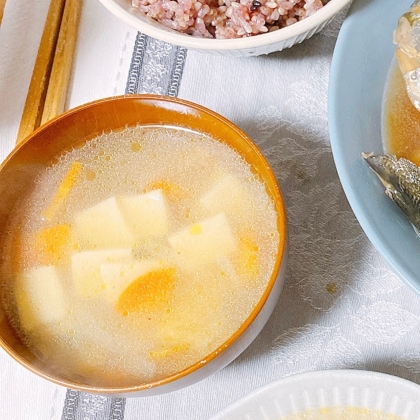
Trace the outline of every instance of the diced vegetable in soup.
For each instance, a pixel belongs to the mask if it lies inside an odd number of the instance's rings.
[[[244,159],[228,146],[205,135],[182,129],[140,126],[119,132],[104,134],[63,155],[37,178],[35,188],[20,203],[11,221],[3,252],[14,257],[1,267],[3,275],[11,279],[6,301],[15,303],[7,307],[12,323],[36,354],[72,377],[77,374],[93,385],[112,386],[146,383],[164,378],[196,363],[221,346],[244,322],[258,302],[273,272],[279,243],[276,210],[262,183]]]

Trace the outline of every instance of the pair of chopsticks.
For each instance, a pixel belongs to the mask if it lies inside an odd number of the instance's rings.
[[[33,131],[41,125],[64,111],[65,104],[71,73],[73,57],[77,38],[78,26],[82,4],[82,0],[51,0],[29,88],[18,133],[16,144],[18,144]]]

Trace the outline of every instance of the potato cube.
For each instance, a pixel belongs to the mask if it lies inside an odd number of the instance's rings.
[[[165,199],[160,189],[148,192],[144,194],[132,196],[126,196],[119,199],[121,210],[124,215],[131,230],[134,234],[136,238],[142,238],[162,236],[168,233],[168,219]]]
[[[134,245],[134,238],[126,223],[118,205],[115,197],[112,197],[76,214],[74,226],[76,239],[79,241],[80,245],[90,248],[107,248],[130,247]]]
[[[227,219],[225,213],[220,213],[212,217],[191,225],[184,229],[172,235],[168,238],[169,242],[173,249],[179,262],[187,269],[194,269],[198,267],[215,261],[219,258],[226,256],[236,249],[236,242],[231,230]]]
[[[162,266],[163,262],[156,260],[150,260],[134,261],[106,263],[100,265],[100,271],[105,287],[105,297],[111,304],[115,304],[118,300],[121,294],[133,281],[149,272],[157,269]]]
[[[42,324],[60,321],[66,315],[66,305],[61,281],[54,266],[38,266],[22,272],[17,281],[16,298],[21,325],[27,331],[31,330],[40,324]]]
[[[131,258],[131,249],[125,249],[102,250],[92,251],[86,251],[73,254],[71,258],[71,268],[74,285],[77,291],[82,295],[86,297],[92,297],[103,291],[106,287],[102,277],[100,268],[102,264],[125,261],[129,261]]]
[[[240,213],[243,206],[246,201],[246,194],[243,186],[238,178],[230,174],[225,176],[214,185],[206,194],[201,197],[200,202],[203,207],[209,212],[213,214],[223,211],[233,213]]]

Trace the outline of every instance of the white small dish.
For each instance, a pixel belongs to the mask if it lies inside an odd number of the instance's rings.
[[[404,379],[382,373],[353,370],[329,370],[299,374],[275,381],[256,390],[230,405],[214,416],[211,420],[281,420],[292,415],[315,409],[337,407],[355,408],[373,410],[384,414],[383,419],[389,419],[391,415],[397,417],[393,419],[420,420],[420,386]],[[322,420],[323,416],[321,414],[318,419]],[[372,420],[379,417],[372,416]]]

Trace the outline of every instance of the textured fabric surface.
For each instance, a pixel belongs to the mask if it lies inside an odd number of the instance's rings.
[[[289,262],[286,284],[275,310],[263,331],[246,351],[226,368],[203,381],[182,390],[161,396],[130,399],[100,397],[63,389],[37,377],[16,364],[0,350],[0,404],[3,419],[120,420],[171,420],[208,419],[223,407],[257,388],[274,380],[304,371],[343,368],[373,370],[392,374],[420,383],[420,352],[418,344],[420,336],[420,298],[394,274],[368,241],[351,212],[337,176],[329,143],[327,113],[327,95],[330,63],[344,12],[319,34],[292,49],[262,57],[240,59],[211,56],[166,44],[140,34],[118,21],[95,0],[85,0],[67,106],[71,108],[98,98],[120,94],[141,92],[166,94],[197,102],[221,114],[235,123],[254,139],[269,161],[279,181],[286,203],[289,231]],[[0,32],[0,155],[2,159],[12,150],[48,5],[48,0],[39,0],[29,11],[24,0],[8,0]]]
[[[184,66],[186,59],[187,49],[172,45],[147,36],[139,32],[136,38],[130,67],[127,79],[126,94],[143,93],[150,93],[176,97],[178,93]]]

